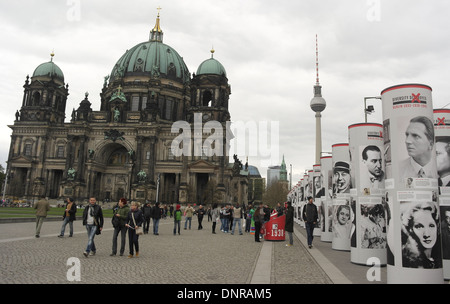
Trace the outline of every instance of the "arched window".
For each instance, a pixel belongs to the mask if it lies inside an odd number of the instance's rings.
[[[212,95],[211,91],[207,90],[203,92],[202,102],[202,106],[206,107],[210,107],[212,104]]]

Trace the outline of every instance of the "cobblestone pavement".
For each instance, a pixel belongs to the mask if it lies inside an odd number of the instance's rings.
[[[191,230],[183,230],[184,220],[181,225],[181,235],[173,235],[173,219],[160,220],[159,236],[149,234],[140,236],[140,257],[128,259],[128,238],[124,256],[110,256],[113,230],[109,219],[105,219],[105,224],[102,234],[95,237],[97,252],[95,256],[84,257],[83,252],[87,243],[86,231],[79,220],[74,222],[74,237],[68,238],[68,225],[65,238],[57,238],[63,222],[45,221],[42,227],[40,239],[34,237],[35,222],[0,224],[0,283],[42,284],[137,283],[160,284],[250,284],[264,242],[256,243],[253,235],[226,234],[217,229],[217,234],[211,234],[211,222],[203,221],[204,230],[197,230],[197,221],[194,216]],[[286,241],[271,242],[272,257],[270,281],[271,284],[331,283],[330,279],[296,237],[294,247],[285,247]],[[80,282],[69,281],[67,275],[74,266],[77,258],[80,264]]]

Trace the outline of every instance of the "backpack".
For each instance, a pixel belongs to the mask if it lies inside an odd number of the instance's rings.
[[[181,210],[177,210],[176,212],[175,210],[175,220],[180,221],[181,221],[182,215],[182,214]]]

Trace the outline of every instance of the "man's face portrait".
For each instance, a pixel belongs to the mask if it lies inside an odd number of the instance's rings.
[[[373,176],[378,177],[382,176],[383,171],[382,170],[382,161],[381,152],[368,150],[366,153],[367,155],[367,160],[363,160],[368,169],[368,170]]]
[[[337,190],[338,193],[344,192],[350,185],[351,177],[349,173],[345,171],[341,170],[335,170],[334,177]]]
[[[436,142],[436,153],[437,169],[440,176],[441,176],[446,173],[450,173],[450,156],[447,152],[447,148],[448,144],[445,142]]]
[[[410,155],[414,160],[422,155],[431,153],[432,149],[432,145],[428,139],[426,135],[426,128],[424,124],[417,122],[411,122],[408,127],[405,133],[406,137],[405,142],[409,157]]]

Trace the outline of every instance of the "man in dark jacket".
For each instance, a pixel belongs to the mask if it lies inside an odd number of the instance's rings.
[[[83,254],[87,258],[89,254],[94,256],[96,252],[95,242],[94,244],[94,238],[96,234],[100,234],[103,227],[103,223],[104,219],[103,216],[102,209],[96,202],[96,198],[92,196],[89,200],[89,205],[84,209],[83,216],[83,224],[86,228],[88,236],[88,243],[86,249]]]
[[[148,234],[150,224],[150,220],[152,216],[152,208],[149,202],[146,202],[142,208],[144,220],[143,226],[143,230],[144,234]]]
[[[288,202],[287,203],[286,215],[285,220],[285,230],[288,234],[289,238],[289,244],[286,244],[286,246],[292,246],[293,244],[293,237],[294,217],[294,209],[292,206],[290,201]]]
[[[153,227],[153,234],[155,235],[159,235],[158,231],[159,223],[161,216],[161,210],[159,202],[156,202],[154,207],[152,209]]]
[[[318,213],[317,208],[315,204],[313,204],[313,199],[310,195],[310,197],[308,197],[308,202],[304,207],[302,216],[305,223],[307,233],[307,237],[308,247],[310,248],[312,247],[313,235],[314,228],[318,218]]]

